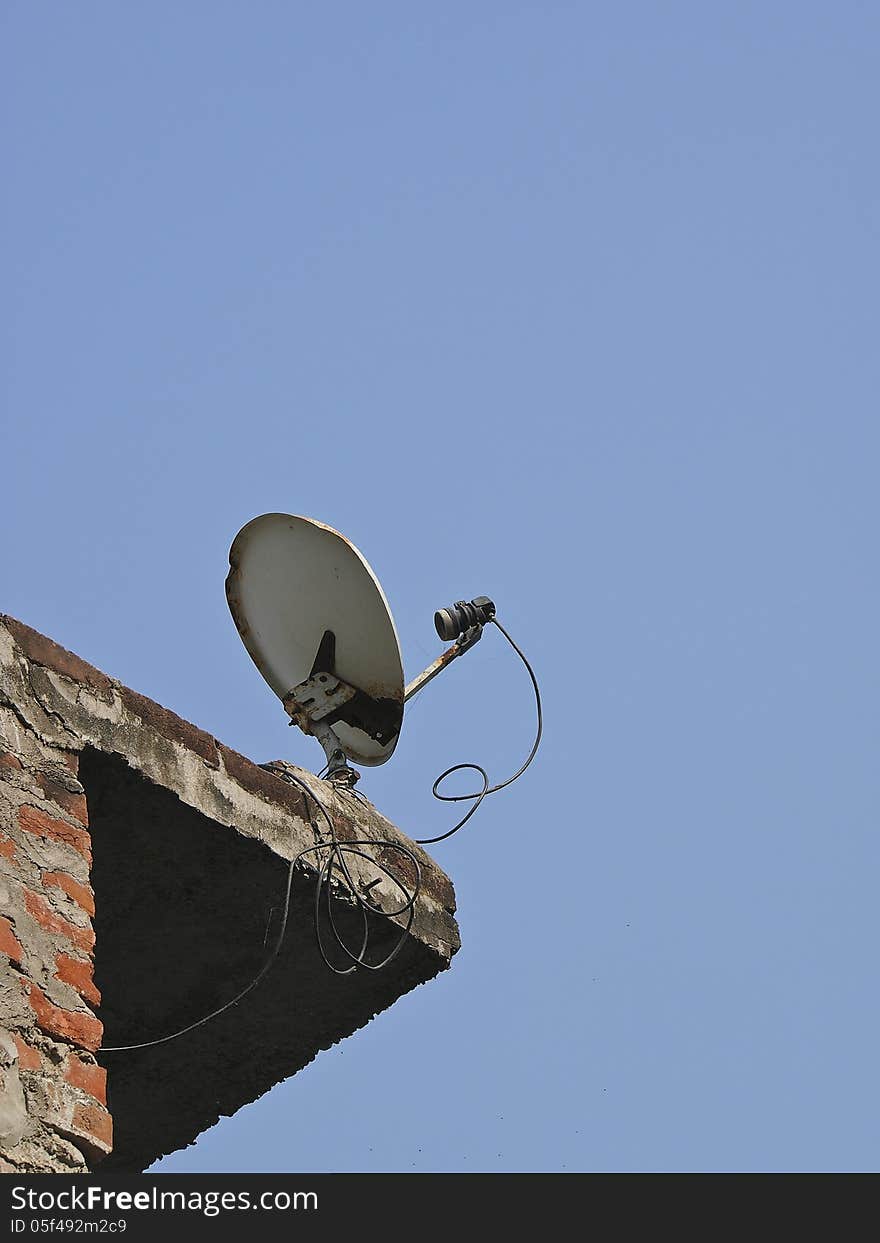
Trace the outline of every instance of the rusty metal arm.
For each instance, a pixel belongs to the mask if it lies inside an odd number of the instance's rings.
[[[430,665],[406,685],[404,693],[404,702],[409,700],[440,673],[454,660],[472,647],[481,638],[483,627],[479,625],[473,627],[464,633],[459,640],[447,649]]]

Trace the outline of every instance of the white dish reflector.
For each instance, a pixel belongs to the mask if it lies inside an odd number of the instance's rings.
[[[289,700],[293,690],[311,679],[319,692],[333,694],[335,679],[342,683],[335,702],[328,696],[323,723],[331,726],[348,758],[369,767],[382,764],[393,755],[403,719],[404,679],[399,640],[387,601],[371,568],[357,548],[331,527],[304,517],[285,514],[265,514],[246,524],[234,539],[229,553],[230,571],[226,581],[227,600],[239,634],[261,674],[279,698]]]

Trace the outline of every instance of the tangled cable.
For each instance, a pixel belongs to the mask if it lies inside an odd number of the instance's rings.
[[[539,686],[530,662],[495,616],[488,620],[497,627],[523,663],[530,677],[534,691],[537,715],[537,728],[534,743],[526,760],[512,776],[490,787],[488,774],[482,766],[471,762],[459,763],[448,768],[436,778],[432,788],[432,796],[440,801],[452,803],[472,800],[473,804],[459,822],[445,833],[426,839],[415,839],[419,845],[433,844],[445,840],[461,829],[476,811],[486,796],[501,790],[513,783],[525,772],[535,757],[541,740],[543,728],[543,713]],[[446,796],[438,791],[441,783],[454,773],[466,770],[479,773],[483,781],[483,788],[479,792]]]
[[[300,850],[290,861],[287,873],[280,928],[268,957],[253,979],[232,998],[203,1017],[163,1037],[122,1046],[103,1046],[99,1052],[111,1053],[150,1048],[172,1041],[202,1026],[236,1005],[261,982],[280,954],[288,923],[294,870],[300,859],[311,854],[317,855],[314,912],[314,925],[317,947],[326,966],[335,974],[348,975],[360,968],[378,972],[392,961],[402,948],[410,931],[421,886],[421,867],[415,854],[401,843],[379,838],[362,838],[343,842],[338,838],[333,818],[322,800],[303,780],[286,770],[275,773],[304,792],[307,816],[317,839],[315,843]],[[372,900],[371,894],[381,877],[360,888],[350,870],[346,855],[363,859],[395,885],[403,897],[403,904],[394,910],[386,911]],[[367,962],[370,912],[391,919],[407,916],[393,947],[377,962]],[[339,885],[340,879],[350,905],[355,904],[362,914],[363,929],[359,948],[356,953],[343,940],[334,911],[334,902],[341,898],[333,893],[335,881]],[[388,866],[366,852],[365,847],[396,851],[407,858],[414,867],[415,881],[411,891]],[[332,962],[327,952],[327,943],[321,929],[322,896],[327,922],[335,942],[350,964],[342,968]],[[308,809],[310,798],[328,824],[325,833],[321,833]]]
[[[306,783],[287,769],[274,769],[277,776],[302,790],[307,817],[317,840],[301,850],[289,861],[280,929],[268,957],[253,979],[232,998],[195,1022],[157,1039],[121,1046],[103,1046],[100,1052],[111,1053],[146,1049],[172,1041],[200,1027],[236,1005],[258,985],[276,961],[283,943],[289,918],[292,884],[296,863],[309,854],[317,855],[314,909],[314,926],[317,948],[326,966],[337,975],[349,975],[361,968],[377,972],[389,964],[401,950],[410,931],[421,886],[421,869],[417,856],[401,843],[379,838],[360,838],[348,841],[339,840],[332,816],[322,800]],[[432,793],[437,800],[451,803],[471,801],[473,805],[451,829],[435,837],[414,840],[420,845],[434,844],[453,836],[473,815],[486,796],[509,786],[525,772],[537,754],[543,731],[543,717],[540,690],[531,664],[496,617],[489,619],[497,627],[524,664],[533,685],[537,715],[536,737],[526,760],[512,776],[492,786],[483,766],[467,762],[450,766],[433,782]],[[386,911],[371,899],[371,892],[381,881],[381,876],[359,888],[349,868],[346,855],[362,859],[391,881],[401,893],[404,903],[396,910]],[[369,913],[380,914],[389,919],[407,918],[393,947],[380,961],[371,963],[366,958],[369,942]],[[342,938],[334,912],[334,884],[343,890],[349,907],[353,904],[361,911],[363,928],[359,949],[355,953]],[[389,867],[366,852],[365,847],[397,851],[414,865],[415,881],[411,891]],[[467,770],[480,774],[484,787],[476,793],[446,795],[438,791],[442,782],[454,773]],[[331,961],[321,929],[322,902],[333,940],[350,964],[342,968]],[[322,834],[309,811],[309,799],[320,812],[328,826]],[[368,807],[368,800],[351,786],[339,786]]]

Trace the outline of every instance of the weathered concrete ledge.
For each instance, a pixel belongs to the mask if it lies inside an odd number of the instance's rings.
[[[312,928],[315,886],[314,855],[297,864],[290,921],[282,953],[264,980],[243,1002],[182,1038],[147,1050],[102,1055],[102,1046],[152,1040],[209,1013],[254,977],[276,932],[290,858],[315,842],[315,808],[301,790],[10,617],[0,615],[0,1033],[0,1132],[0,1170],[83,1170],[103,1158],[105,1169],[139,1170],[288,1076],[406,992],[447,967],[459,944],[452,884],[430,857],[366,802],[290,765],[286,766],[330,811],[338,840],[375,839],[371,852],[405,882],[413,881],[394,844],[402,844],[419,859],[422,887],[405,947],[383,971],[334,975],[319,957]],[[391,879],[350,855],[350,870],[380,910],[368,919],[378,958],[404,921],[380,914],[400,907],[400,891]],[[358,945],[363,916],[341,902],[340,927]]]

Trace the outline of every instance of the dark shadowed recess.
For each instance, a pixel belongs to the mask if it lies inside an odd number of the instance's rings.
[[[265,846],[205,817],[129,767],[123,758],[85,750],[79,772],[87,794],[94,855],[93,878],[96,906],[95,982],[101,991],[105,1045],[131,1044],[164,1036],[214,1010],[248,983],[263,964],[278,930],[289,865]],[[379,973],[359,969],[351,976],[334,976],[321,959],[314,939],[314,874],[298,867],[285,943],[277,961],[259,985],[233,1008],[190,1033],[152,1049],[97,1055],[108,1071],[108,1105],[114,1120],[114,1152],[101,1164],[102,1171],[139,1172],[161,1156],[192,1143],[198,1134],[306,1065],[319,1052],[356,1030],[406,991],[436,974],[445,963],[411,936],[399,955]],[[371,927],[371,954],[378,960],[391,944],[397,928],[378,916]],[[339,922],[352,946],[358,947],[362,918],[338,902]]]

